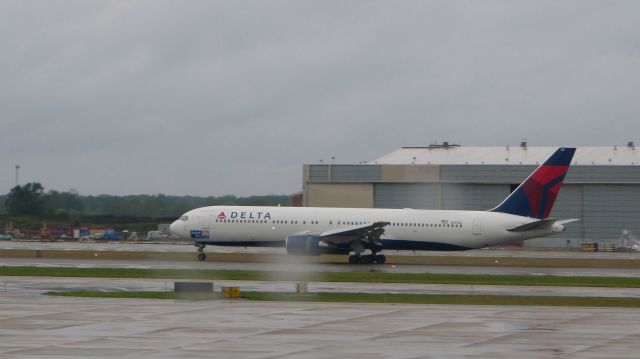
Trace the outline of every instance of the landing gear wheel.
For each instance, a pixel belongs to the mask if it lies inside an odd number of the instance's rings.
[[[374,255],[366,255],[361,257],[361,263],[364,264],[370,264],[374,263],[375,259]]]
[[[385,255],[376,255],[375,258],[375,262],[378,264],[384,264],[386,262],[386,258]]]
[[[203,252],[199,252],[201,253],[198,253],[197,257],[199,261],[203,261],[206,260],[206,256],[207,257],[205,253]]]
[[[349,264],[359,264],[360,262],[360,256],[354,255],[350,255],[349,258]]]

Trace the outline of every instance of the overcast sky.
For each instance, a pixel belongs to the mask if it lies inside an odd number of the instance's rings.
[[[14,184],[14,165],[20,163],[20,183],[39,181],[48,189],[77,190],[82,194],[137,194],[216,195],[289,194],[302,189],[302,165],[336,157],[336,163],[355,163],[375,159],[402,146],[427,145],[445,140],[466,145],[515,145],[525,138],[533,145],[620,145],[632,140],[640,143],[640,1],[326,1],[157,1],[0,1],[0,193],[7,193]]]

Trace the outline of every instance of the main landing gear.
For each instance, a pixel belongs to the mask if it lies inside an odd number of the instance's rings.
[[[349,258],[349,264],[371,264],[375,263],[377,264],[381,264],[385,263],[386,259],[385,255],[380,254],[360,255],[355,254],[357,255],[350,255]]]
[[[206,260],[207,257],[205,251],[204,253],[205,244],[200,243],[196,243],[195,245],[198,249],[197,259],[200,261],[202,261]]]

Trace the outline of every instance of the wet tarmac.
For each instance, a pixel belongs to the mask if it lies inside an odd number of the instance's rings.
[[[0,357],[8,359],[41,358],[230,358],[264,359],[279,358],[563,358],[637,358],[640,346],[640,309],[421,305],[379,304],[251,302],[226,300],[195,301],[71,298],[49,297],[31,293],[3,293],[0,298]]]
[[[240,300],[183,301],[165,300],[69,298],[44,296],[45,291],[75,290],[142,291],[172,290],[174,281],[162,279],[51,278],[43,277],[0,277],[0,357],[5,358],[260,358],[533,358],[636,358],[640,348],[640,309],[376,304],[328,303],[251,302]],[[421,265],[385,265],[359,266],[313,263],[237,263],[27,258],[0,258],[0,265],[28,265],[85,267],[231,269],[302,271],[392,271],[405,272],[561,275],[639,276],[634,270],[610,268],[563,268],[487,267]],[[385,293],[463,294],[640,297],[640,288],[573,288],[551,287],[309,282],[309,292],[360,292]],[[508,256],[614,258],[637,258],[636,253],[597,253],[518,251],[491,251],[443,252],[435,255]],[[216,292],[222,286],[238,286],[244,291],[293,291],[295,283],[275,279],[271,281],[214,281]],[[90,250],[195,251],[191,245],[90,244]],[[87,243],[37,243],[11,242],[0,246],[6,248],[16,244],[24,249],[86,249]],[[221,249],[242,252],[241,248]]]

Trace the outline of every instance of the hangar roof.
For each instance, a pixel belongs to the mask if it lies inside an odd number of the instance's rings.
[[[438,165],[459,164],[481,164],[498,165],[511,164],[538,165],[548,158],[558,147],[505,146],[488,146],[484,147],[451,145],[434,145],[427,147],[402,147],[369,163],[378,164],[434,164]],[[640,148],[636,148],[632,142],[625,146],[577,147],[573,160],[572,165],[622,165],[627,166],[640,165]]]

